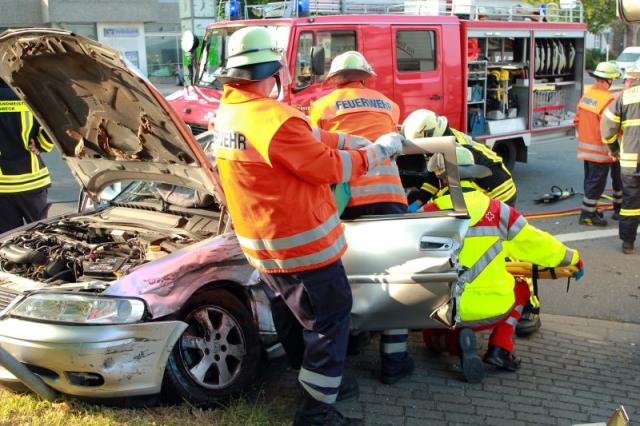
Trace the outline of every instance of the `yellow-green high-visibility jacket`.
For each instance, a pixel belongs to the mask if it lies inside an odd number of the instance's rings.
[[[627,175],[640,175],[640,84],[626,89],[616,97],[614,101],[609,104],[601,118],[600,127],[603,143],[607,145],[614,155],[619,155],[620,161],[621,173]],[[623,135],[619,135],[621,129]]]
[[[471,326],[491,323],[499,320],[511,311],[515,301],[514,290],[514,277],[506,271],[505,258],[510,257],[547,267],[575,265],[579,260],[579,252],[568,248],[549,234],[530,225],[520,213],[499,200],[491,199],[470,181],[462,181],[463,193],[470,217],[470,227],[465,237],[458,260],[465,269],[454,288],[453,295],[456,301],[455,322]],[[452,209],[452,202],[447,187],[437,194],[433,202],[426,205],[425,211]]]
[[[12,90],[0,82],[0,194],[24,193],[40,189],[51,185],[50,173],[39,155],[30,148],[30,144],[33,139],[35,150],[49,152],[54,146],[46,137],[41,127],[34,119],[33,115],[24,103],[14,94]]]

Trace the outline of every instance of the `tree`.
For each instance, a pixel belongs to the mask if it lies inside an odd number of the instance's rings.
[[[617,20],[616,13],[616,4],[615,0],[582,0],[584,11],[585,22],[586,22],[589,32],[594,34],[598,34]]]

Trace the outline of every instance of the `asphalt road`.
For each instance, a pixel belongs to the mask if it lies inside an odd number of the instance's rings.
[[[540,286],[543,313],[640,323],[638,311],[640,296],[640,267],[636,264],[640,259],[640,255],[622,255],[621,243],[617,236],[617,223],[612,220],[606,228],[593,228],[579,225],[576,215],[530,220],[536,226],[561,238],[570,246],[579,250],[586,264],[586,275],[580,282],[572,281],[568,294],[565,280],[541,281]],[[524,213],[548,212],[576,208],[580,206],[582,194],[548,205],[535,204],[534,200],[549,192],[552,185],[578,192],[582,192],[582,162],[575,158],[576,142],[572,137],[566,139],[534,143],[529,149],[529,163],[516,163],[514,174],[518,187],[518,209]],[[74,203],[60,203],[77,200],[78,188],[66,165],[56,153],[46,154],[45,159],[51,171],[54,183],[50,191],[50,198],[54,203],[50,214],[58,214],[73,208]]]

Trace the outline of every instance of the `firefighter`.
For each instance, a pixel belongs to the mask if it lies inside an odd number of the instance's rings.
[[[584,161],[584,194],[579,224],[606,227],[607,222],[596,208],[597,203],[605,189],[608,175],[610,172],[613,188],[613,207],[614,211],[612,219],[618,220],[622,197],[622,187],[619,162],[611,154],[607,146],[603,144],[600,129],[600,121],[605,109],[614,100],[614,95],[609,92],[613,80],[621,76],[616,64],[609,62],[600,62],[591,74],[597,80],[578,102],[574,123],[577,133],[578,144],[577,157]]]
[[[576,279],[583,275],[582,262],[577,251],[568,248],[550,235],[528,224],[525,218],[513,208],[498,200],[489,198],[483,189],[476,185],[474,180],[487,177],[491,172],[487,167],[474,164],[473,153],[461,146],[457,146],[456,152],[463,194],[470,217],[470,224],[459,258],[461,265],[466,268],[455,285],[453,291],[456,308],[455,318],[459,332],[448,332],[440,349],[458,353],[461,358],[463,373],[468,381],[477,382],[482,379],[483,371],[478,365],[478,358],[475,352],[475,338],[468,328],[476,330],[492,329],[488,350],[482,360],[502,370],[515,371],[520,367],[520,361],[513,353],[514,344],[513,339],[514,328],[524,305],[530,297],[529,287],[525,281],[515,279],[506,269],[505,258],[512,257],[546,267],[577,265]],[[446,185],[422,210],[431,211],[451,208],[453,203]],[[440,153],[429,159],[428,168],[439,176],[444,176],[444,160]],[[425,341],[429,342],[431,337],[430,330],[424,330]],[[451,337],[457,335],[457,347],[451,347]]]
[[[475,164],[486,166],[492,173],[488,176],[476,179],[475,183],[490,197],[504,202],[514,208],[517,196],[515,183],[509,171],[504,165],[501,158],[484,144],[473,141],[471,137],[459,131],[449,127],[447,118],[425,109],[413,111],[403,122],[402,129],[404,136],[409,139],[419,137],[454,136],[458,144],[467,148],[472,152]],[[539,298],[531,280],[529,279],[531,298],[526,304],[516,327],[517,336],[524,337],[533,334],[541,327]],[[414,206],[428,201],[438,192],[440,181],[434,173],[429,173],[416,196],[417,200],[411,199]]]
[[[503,163],[501,157],[485,145],[475,141],[469,136],[455,129],[449,127],[447,118],[425,109],[419,109],[411,113],[404,121],[402,125],[402,131],[406,138],[417,137],[427,137],[454,136],[457,143],[467,148],[472,152],[476,164],[488,167],[492,173],[488,176],[477,180],[476,184],[484,190],[488,196],[504,202],[511,206],[515,206],[517,196],[515,183],[509,171]],[[426,202],[438,192],[438,180],[432,173],[420,189],[422,194],[420,200]]]
[[[51,184],[51,179],[48,170],[40,156],[40,152],[50,152],[53,146],[27,107],[7,85],[4,81],[0,79],[0,209],[3,214],[3,219],[0,223],[0,233],[46,217],[48,206],[47,200],[48,188]]]
[[[215,156],[228,207],[240,245],[250,264],[260,271],[262,279],[270,289],[270,297],[282,300],[291,316],[303,327],[305,347],[298,379],[303,389],[303,397],[295,416],[294,425],[335,425],[360,424],[357,420],[345,418],[334,407],[341,383],[349,332],[349,315],[352,304],[352,294],[340,259],[346,248],[346,242],[329,185],[350,180],[402,151],[402,137],[397,134],[384,135],[377,142],[359,150],[337,150],[318,142],[304,115],[297,110],[270,97],[276,87],[279,92],[287,77],[287,69],[281,65],[281,55],[269,30],[263,27],[244,27],[229,36],[225,66],[217,70],[215,75],[224,85],[214,124]],[[339,142],[344,135],[320,133],[322,138],[334,135]],[[283,324],[282,320],[274,318],[275,324]],[[283,315],[281,311],[274,311],[274,315]]]
[[[634,247],[640,216],[640,68],[636,65],[625,71],[625,78],[630,81],[629,86],[611,102],[605,110],[600,124],[601,135],[604,143],[609,149],[613,156],[619,159],[621,172],[623,192],[619,223],[619,237],[623,241],[622,250],[624,254],[633,254],[635,251]]]
[[[311,124],[325,130],[341,132],[364,137],[374,141],[382,135],[396,131],[399,118],[399,106],[379,92],[365,87],[365,81],[376,74],[364,56],[356,51],[349,51],[336,56],[333,60],[324,84],[336,86],[335,90],[315,101],[311,106],[309,115]],[[352,179],[349,183],[350,195],[341,218],[349,220],[365,215],[403,214],[407,212],[407,201],[395,161],[389,160],[362,176]],[[412,373],[414,364],[407,351],[408,330],[404,329],[384,330],[380,337],[381,372],[380,379],[384,384],[392,384]]]

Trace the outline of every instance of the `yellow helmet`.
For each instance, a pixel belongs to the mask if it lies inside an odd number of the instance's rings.
[[[227,47],[227,54],[225,66],[217,69],[214,75],[223,82],[244,80],[251,81],[263,80],[277,73],[281,66],[282,56],[270,31],[264,27],[258,26],[250,26],[239,29],[229,37]]]
[[[432,111],[425,109],[419,109],[412,112],[403,122],[401,131],[406,139],[410,139],[424,137],[438,137],[444,134],[448,125],[448,121],[446,117],[438,115]]]
[[[336,56],[332,61],[329,72],[325,81],[336,84],[345,83],[351,81],[358,81],[366,79],[376,75],[372,67],[361,53],[356,51],[348,51]]]
[[[612,80],[620,77],[621,73],[616,64],[612,62],[601,62],[596,67],[595,71],[589,73],[593,76],[602,79]]]

